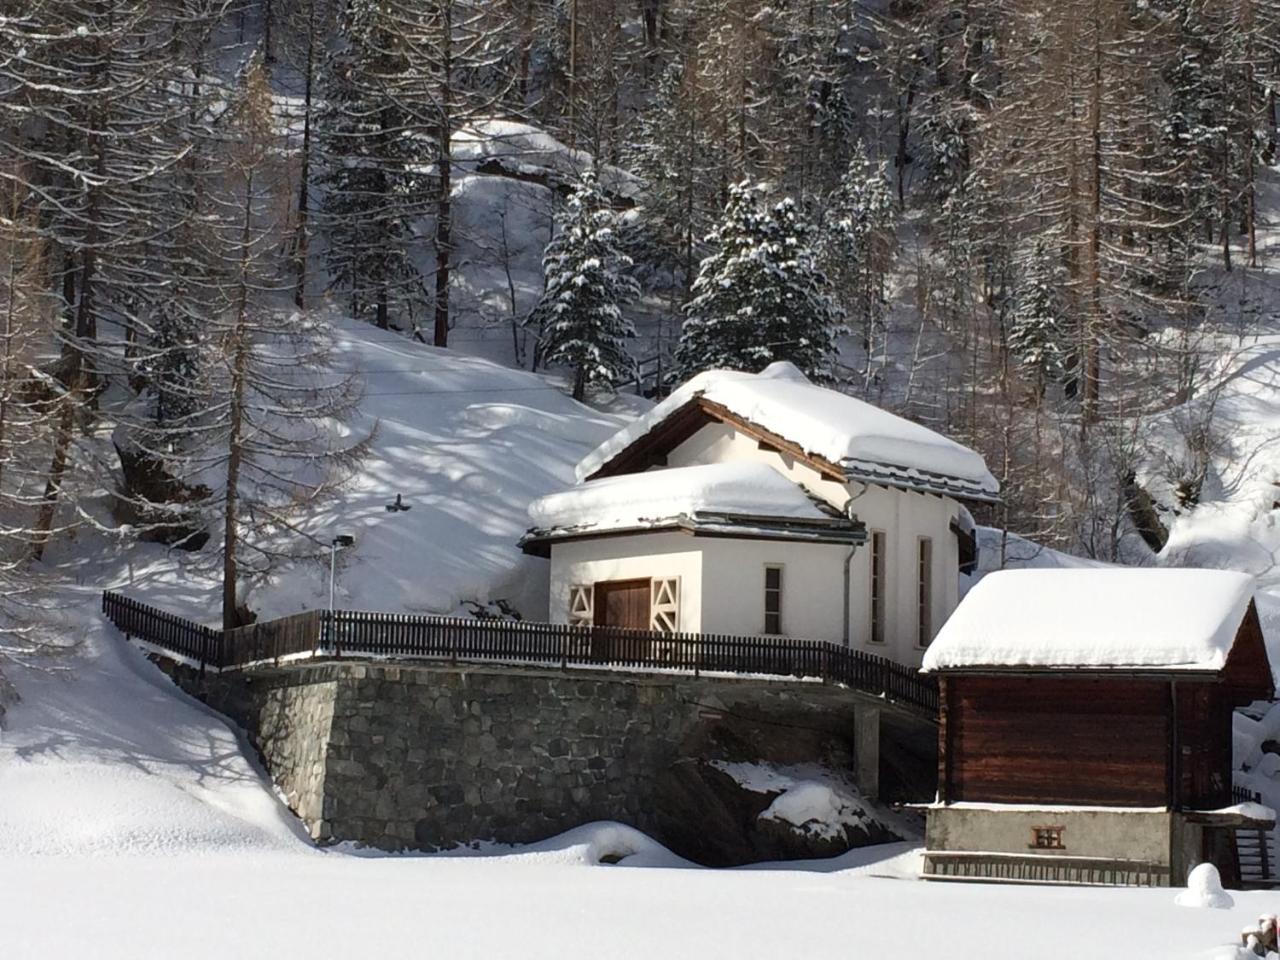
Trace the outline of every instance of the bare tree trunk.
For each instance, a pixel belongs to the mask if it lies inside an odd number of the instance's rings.
[[[241,237],[241,256],[238,282],[236,323],[233,329],[231,394],[230,399],[228,452],[224,501],[224,526],[222,604],[223,630],[239,626],[237,594],[238,566],[237,550],[239,534],[238,513],[238,486],[243,457],[244,396],[249,354],[249,337],[247,326],[249,295],[248,275],[251,252],[251,237],[253,174],[249,171],[245,187],[244,220]]]
[[[295,240],[295,266],[297,277],[294,299],[295,305],[300,309],[305,307],[309,243],[309,185],[312,131],[312,110],[315,63],[316,4],[320,0],[308,0],[307,42],[304,87],[304,109],[298,206],[298,216]]]
[[[433,343],[438,347],[448,347],[449,319],[450,314],[449,291],[452,246],[451,171],[452,101],[452,0],[447,0],[440,6],[444,20],[442,29],[440,83],[440,111],[438,137],[439,196],[437,201],[436,234],[435,239],[436,261]]]

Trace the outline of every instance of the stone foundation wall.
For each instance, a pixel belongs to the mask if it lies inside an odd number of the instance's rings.
[[[351,840],[386,849],[441,849],[482,840],[516,843],[534,842],[594,819],[630,823],[693,859],[724,864],[789,854],[786,840],[762,835],[756,816],[770,801],[765,794],[748,794],[703,761],[714,759],[816,764],[853,775],[856,713],[868,724],[867,706],[842,689],[815,684],[499,667],[397,666],[343,661],[205,678],[185,673],[178,681],[244,726],[278,785],[317,840]],[[840,852],[836,849],[800,849],[793,856]]]

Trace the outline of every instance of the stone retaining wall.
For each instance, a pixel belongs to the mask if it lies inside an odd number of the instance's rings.
[[[718,852],[702,843],[698,820],[720,815],[722,831],[751,830],[757,811],[722,802],[705,759],[821,764],[836,771],[853,771],[855,703],[849,691],[813,683],[701,679],[687,676],[436,665],[394,666],[343,661],[203,679],[184,673],[179,681],[245,727],[278,785],[317,840],[353,840],[386,849],[440,849],[482,840],[516,843],[536,841],[592,820],[622,820],[705,862],[743,862],[752,852]]]

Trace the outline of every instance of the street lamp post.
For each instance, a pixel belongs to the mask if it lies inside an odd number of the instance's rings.
[[[336,554],[340,548],[346,548],[354,545],[354,536],[343,534],[334,537],[331,542],[330,558],[329,595],[328,613],[329,639],[337,652],[335,614],[336,559]]]

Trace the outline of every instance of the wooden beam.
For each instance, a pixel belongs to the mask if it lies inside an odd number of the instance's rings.
[[[722,405],[699,396],[698,402],[701,409],[712,419],[726,423],[745,435],[809,466],[829,480],[844,484],[847,478],[844,469],[828,460],[804,450],[797,444],[761,426],[741,417]]]

